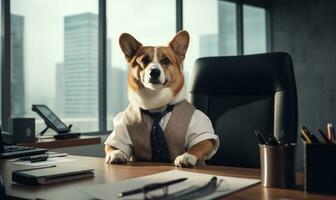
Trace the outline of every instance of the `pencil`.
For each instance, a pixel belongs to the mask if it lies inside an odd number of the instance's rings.
[[[307,143],[312,143],[312,142],[309,136],[309,133],[307,133],[307,129],[304,127],[302,127],[301,130],[301,134],[303,138],[304,138]]]

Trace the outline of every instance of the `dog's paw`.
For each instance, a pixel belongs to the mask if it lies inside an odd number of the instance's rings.
[[[186,152],[185,153],[181,155],[176,157],[174,163],[175,166],[180,167],[191,167],[195,166],[195,165],[197,161],[197,157],[193,155]]]
[[[109,164],[120,164],[128,162],[129,160],[128,156],[123,152],[120,150],[112,150],[111,152],[107,153],[105,158],[105,162]]]

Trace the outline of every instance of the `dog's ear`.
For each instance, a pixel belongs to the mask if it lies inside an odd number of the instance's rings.
[[[169,45],[177,56],[179,60],[180,63],[184,60],[185,56],[189,43],[190,38],[188,32],[183,30],[183,31],[178,32],[169,44]]]
[[[136,40],[133,36],[127,33],[122,33],[119,39],[119,44],[122,50],[125,55],[127,61],[130,62],[142,45],[141,43]]]

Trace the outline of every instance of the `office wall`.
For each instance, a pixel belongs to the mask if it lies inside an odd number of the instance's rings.
[[[328,0],[273,0],[271,6],[272,37],[273,51],[283,51],[287,52],[292,56],[298,92],[299,116],[299,127],[305,125],[316,134],[318,128],[322,128],[328,122],[333,122],[336,126],[336,29],[336,1]],[[299,145],[297,157],[297,164],[298,169],[302,170],[303,155],[302,142],[298,140]]]

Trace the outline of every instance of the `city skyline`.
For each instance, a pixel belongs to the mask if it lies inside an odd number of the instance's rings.
[[[55,106],[59,113],[65,117],[81,117],[96,116],[98,111],[98,32],[97,34],[98,26],[97,21],[98,15],[91,13],[81,13],[79,14],[64,17],[64,46],[65,60],[57,64],[56,69],[56,92],[55,96],[56,102]],[[112,67],[112,56],[107,56],[107,84],[109,87],[107,94],[107,107],[109,115],[114,115],[126,107],[128,103],[127,96],[127,71],[118,67]],[[111,40],[107,38],[107,54],[111,55]],[[71,80],[66,80],[69,76]],[[81,95],[84,91],[85,95]]]
[[[53,109],[59,116],[66,116],[65,109],[68,105],[65,96],[66,87],[73,86],[71,82],[67,82],[65,77],[72,76],[69,74],[65,75],[65,71],[76,75],[76,73],[65,69],[67,66],[71,68],[76,67],[76,63],[72,63],[73,54],[76,49],[69,50],[72,46],[68,46],[67,42],[72,43],[75,41],[70,40],[66,41],[67,36],[65,36],[64,45],[65,58],[68,58],[68,62],[61,61],[56,63],[55,82],[55,97],[52,101],[48,101],[40,96],[33,98],[25,98],[24,57],[24,16],[15,15],[11,15],[12,28],[11,32],[12,58],[12,80],[13,88],[12,92],[13,104],[12,116],[17,117],[28,116],[34,113],[30,111],[31,104],[43,102]],[[112,87],[108,90],[108,114],[113,116],[126,107],[128,103],[127,96],[127,68],[123,69],[120,67],[112,67],[111,56],[109,56],[107,62],[107,77],[108,85]],[[87,63],[94,63],[96,64],[94,73],[98,76],[97,65],[98,65],[98,57],[97,52],[98,44],[98,40],[92,40],[89,45],[85,44],[84,46],[79,43],[75,43],[74,45],[80,45],[75,48],[84,49],[91,49],[92,51],[85,55],[85,57],[94,57]],[[84,15],[90,15],[96,20],[98,16],[93,13],[81,13],[81,14],[66,16],[64,18],[64,34],[67,35],[66,26],[67,20],[65,19],[80,17]],[[91,31],[86,30],[78,31],[77,29],[75,34],[69,38],[77,38],[78,35]],[[107,38],[107,53],[111,54],[111,40]],[[96,104],[96,109],[98,105],[98,95],[95,95],[95,98],[91,98]],[[97,31],[98,27],[98,23],[94,23],[91,29]],[[85,81],[88,82],[98,82],[98,77],[94,78],[96,79]],[[72,30],[72,26],[77,26],[76,21],[67,28]],[[76,72],[81,75],[81,71],[85,71],[85,68],[80,68],[81,70]],[[94,91],[98,91],[98,86],[95,84],[96,90]],[[81,41],[87,41],[87,37]],[[80,115],[76,115],[75,117],[80,117]],[[118,98],[114,98],[117,94]],[[94,113],[86,113],[90,115]],[[83,88],[82,89],[87,90],[87,88]],[[68,96],[72,96],[69,93]],[[93,34],[97,35],[98,33]]]
[[[127,70],[120,67],[112,67],[112,60],[110,55],[107,59],[107,75],[108,85],[111,86],[110,91],[108,91],[108,113],[114,115],[122,110],[126,106],[128,102],[126,93],[127,89],[126,84],[127,86],[126,78]],[[64,111],[67,106],[69,106],[65,98],[65,94],[66,82],[65,78],[64,69],[66,66],[64,61],[60,61],[62,62],[56,63],[56,70],[55,97],[53,101],[50,101],[51,107],[55,108],[57,112],[61,115],[76,115],[76,117],[80,117],[77,112],[77,115],[67,109],[69,112],[65,113]],[[95,13],[81,13],[76,15],[64,16],[64,45],[65,59],[67,54],[66,45],[66,37],[67,33],[66,28],[66,18],[72,17],[77,17],[85,15],[89,15],[93,16],[98,17]],[[109,55],[111,54],[111,41],[109,38],[107,41],[107,54]],[[215,37],[210,41],[205,38],[204,43],[209,42],[214,45],[214,41],[217,35],[213,34],[214,35],[209,37]],[[184,72],[187,83],[189,83],[190,72],[186,71]],[[90,45],[94,49],[98,48],[98,41]],[[95,94],[96,98],[91,98],[94,102],[98,102],[98,95]],[[202,52],[205,48],[200,48],[200,55],[200,56],[204,55]],[[98,30],[98,24],[96,23],[93,29]],[[201,34],[200,39],[200,43],[201,43],[203,37],[207,37]],[[116,93],[120,98],[113,98]],[[25,110],[30,110],[30,105],[24,105],[29,108]],[[25,115],[28,113],[21,112],[21,115]],[[98,52],[91,52],[90,56]],[[98,63],[97,56],[94,63]],[[98,79],[94,79],[93,81],[98,83]],[[91,110],[91,113],[88,112],[87,114],[95,114]],[[24,78],[22,78],[22,82],[24,85]],[[70,51],[68,54],[74,53]],[[216,50],[211,54],[215,54]],[[21,97],[21,101],[25,100]],[[31,98],[29,102],[31,104]],[[63,99],[60,97],[63,96]]]

